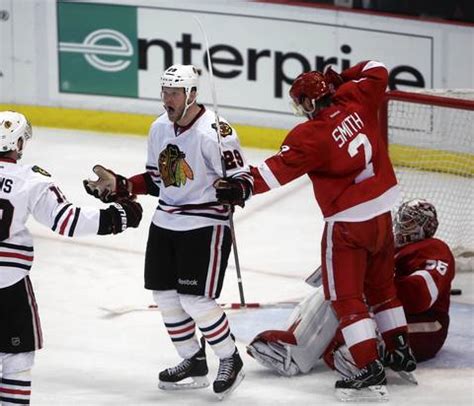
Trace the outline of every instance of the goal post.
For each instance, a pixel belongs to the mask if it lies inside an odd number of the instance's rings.
[[[422,92],[387,91],[380,113],[381,130],[388,142],[390,154],[402,191],[402,197],[399,203],[412,198],[424,198],[434,204],[437,210],[440,224],[436,236],[446,241],[453,251],[457,259],[466,258],[467,268],[472,269],[474,259],[474,90],[452,90],[434,91],[426,90]]]

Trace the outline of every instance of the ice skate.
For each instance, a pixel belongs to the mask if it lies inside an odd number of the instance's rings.
[[[346,402],[373,402],[388,401],[388,392],[386,386],[386,379],[383,365],[378,359],[360,370],[356,375],[337,381],[335,385],[336,391],[336,396],[338,400]]]
[[[221,359],[220,362],[217,377],[213,384],[213,389],[219,399],[222,400],[230,394],[240,383],[245,376],[242,369],[243,363],[237,349],[231,357]]]
[[[204,348],[202,348],[192,357],[188,359],[185,359],[175,367],[169,368],[160,372],[159,377],[159,388],[165,390],[201,389],[209,386],[209,382],[207,378],[208,368]]]
[[[391,352],[386,352],[383,359],[384,365],[389,367],[400,375],[401,378],[413,384],[417,385],[418,383],[413,372],[416,368],[416,361],[410,348],[407,343],[405,336],[402,333],[393,338],[396,341],[397,345],[395,350]]]

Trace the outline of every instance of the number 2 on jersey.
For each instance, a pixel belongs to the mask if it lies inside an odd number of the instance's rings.
[[[238,150],[234,150],[233,152],[229,150],[227,150],[223,152],[223,157],[225,164],[226,169],[229,170],[236,168],[238,166],[243,166],[244,162],[242,157]]]
[[[355,179],[355,183],[359,183],[364,180],[374,176],[373,162],[371,162],[372,156],[372,147],[368,138],[366,134],[360,133],[348,144],[348,152],[351,157],[355,156],[359,153],[359,149],[362,145],[363,149],[365,158],[365,168],[359,173]]]

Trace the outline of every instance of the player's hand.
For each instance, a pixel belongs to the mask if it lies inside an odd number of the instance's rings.
[[[344,81],[341,75],[333,70],[331,66],[332,65],[328,65],[325,70],[324,72],[324,76],[327,83],[329,87],[331,95],[332,94],[334,94],[338,88]]]
[[[113,202],[124,198],[133,199],[135,195],[131,194],[132,186],[128,179],[121,175],[115,174],[112,170],[107,169],[100,165],[96,165],[93,167],[93,171],[98,177],[97,181],[88,179],[83,181],[84,187],[87,193],[92,195],[97,198],[106,203]]]
[[[106,209],[101,210],[100,218],[98,235],[115,234],[120,233],[124,231],[128,228],[137,228],[139,225],[142,218],[142,214],[143,210],[141,205],[137,202],[129,199],[122,199],[112,204]]]
[[[129,199],[121,199],[112,205],[117,208],[120,207],[124,210],[126,217],[126,228],[137,228],[139,225],[142,218],[143,209],[141,205],[136,201]]]
[[[235,205],[239,206],[244,207],[245,201],[250,195],[250,188],[248,184],[244,181],[239,179],[227,178],[220,178],[215,181],[213,185],[216,190],[216,198],[218,202],[222,204]]]

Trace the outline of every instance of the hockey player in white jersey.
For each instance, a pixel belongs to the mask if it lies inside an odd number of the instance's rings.
[[[0,402],[2,406],[23,404],[29,404],[31,392],[31,371],[34,361],[35,351],[43,347],[41,326],[32,285],[29,276],[33,263],[34,253],[32,237],[25,224],[30,215],[39,222],[61,235],[69,237],[98,234],[100,235],[120,233],[129,227],[138,227],[142,214],[142,209],[139,204],[130,200],[122,200],[102,210],[91,207],[77,207],[70,203],[52,179],[49,173],[37,166],[19,164],[26,143],[32,136],[32,128],[23,114],[4,110],[0,115],[0,371]]]
[[[86,191],[105,201],[112,201],[118,197],[133,194],[150,194],[159,196],[158,205],[150,227],[145,260],[145,288],[153,291],[153,297],[161,311],[164,323],[172,342],[183,361],[175,367],[163,370],[159,375],[159,389],[203,388],[209,385],[207,378],[208,370],[205,353],[196,336],[196,326],[221,362],[213,387],[214,392],[221,399],[229,394],[243,379],[242,361],[235,344],[226,315],[215,300],[220,294],[232,241],[229,226],[230,207],[217,202],[213,184],[222,177],[221,158],[225,163],[227,175],[233,179],[232,185],[223,192],[236,197],[241,206],[250,195],[253,183],[235,131],[224,119],[220,119],[220,143],[218,139],[214,113],[197,103],[198,73],[193,65],[172,65],[161,76],[162,99],[166,112],[153,123],[149,133],[146,172],[127,179],[97,164],[93,170],[100,177],[95,181],[85,181]]]

